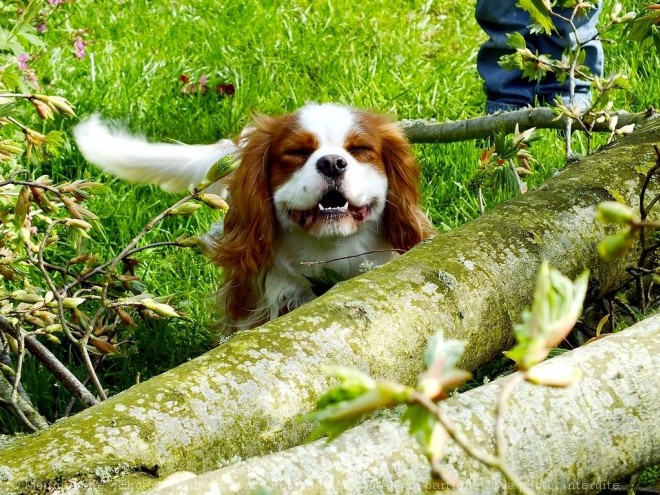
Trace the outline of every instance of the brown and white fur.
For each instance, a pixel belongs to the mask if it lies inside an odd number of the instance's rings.
[[[96,118],[79,125],[74,132],[83,155],[91,162],[116,175],[133,181],[157,183],[167,191],[183,190],[201,182],[212,165],[226,155],[236,153],[241,163],[227,180],[231,206],[225,216],[223,234],[214,238],[210,248],[212,259],[224,269],[223,304],[229,326],[237,328],[253,327],[294,309],[315,298],[308,277],[318,277],[325,266],[348,278],[357,275],[365,260],[377,266],[408,250],[432,233],[432,227],[419,206],[420,171],[402,131],[387,117],[367,111],[331,104],[308,104],[296,112],[276,117],[259,115],[238,140],[238,146],[226,139],[212,145],[152,144],[138,138],[111,131]],[[303,261],[329,261],[323,264],[305,265]]]

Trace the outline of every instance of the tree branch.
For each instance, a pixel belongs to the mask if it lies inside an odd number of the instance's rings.
[[[20,383],[18,375],[11,376],[9,372],[0,372],[0,405],[6,408],[25,426],[28,431],[33,432],[44,429],[48,427],[48,423],[38,412],[24,391]],[[0,355],[0,362],[9,369],[11,362],[7,353],[1,350]]]
[[[456,121],[448,121],[443,123],[420,120],[403,120],[399,122],[411,143],[440,143],[462,141],[489,137],[498,132],[504,131],[510,133],[514,131],[517,124],[520,131],[531,128],[566,129],[566,117],[557,117],[551,108],[545,107],[539,107],[513,111]],[[630,124],[641,124],[658,116],[658,112],[650,107],[647,111],[638,113],[619,112],[612,114],[618,117],[617,128]],[[611,132],[607,122],[595,124],[592,131],[597,132]],[[579,127],[575,130],[584,130]]]
[[[89,407],[98,403],[96,399],[64,365],[40,342],[33,335],[24,335],[25,348],[36,358],[77,398],[87,407]],[[3,331],[17,339],[17,329],[12,325],[11,321],[2,315],[0,315],[0,326]]]

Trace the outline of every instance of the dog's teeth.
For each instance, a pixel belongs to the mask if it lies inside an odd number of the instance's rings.
[[[326,209],[322,206],[323,205],[319,203],[318,206],[321,211],[322,211]]]
[[[345,210],[348,209],[349,205],[348,200],[343,207],[341,208]]]

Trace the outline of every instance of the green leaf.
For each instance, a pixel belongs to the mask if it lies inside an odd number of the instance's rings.
[[[438,332],[430,338],[424,353],[424,362],[428,369],[438,360],[442,360],[444,364],[443,370],[448,370],[454,367],[465,351],[466,342],[462,340],[451,339],[445,340],[442,332]]]
[[[557,2],[557,6],[561,8],[573,8],[578,4],[578,0],[558,0]]]
[[[417,389],[427,397],[433,400],[440,400],[447,397],[449,392],[471,378],[471,374],[455,367],[465,350],[466,342],[461,340],[444,339],[442,332],[438,332],[430,339],[424,354],[424,361],[428,369],[418,380]]]
[[[541,26],[545,34],[550,34],[555,28],[551,18],[552,6],[551,2],[544,0],[519,0],[517,5],[529,13],[532,20],[534,22]]]
[[[45,44],[43,40],[36,34],[36,32],[32,26],[26,26],[26,29],[20,31],[16,36],[19,41],[24,45],[30,45],[36,48],[41,49],[45,48]]]
[[[319,400],[317,410],[307,415],[305,419],[309,421],[319,421],[319,425],[307,440],[314,440],[327,433],[329,442],[347,429],[358,423],[365,415],[369,414],[382,407],[390,407],[400,403],[400,398],[393,394],[391,388],[387,386],[365,390],[358,390],[359,395],[355,395],[352,391],[349,395],[354,397],[348,400],[326,403],[325,397],[334,392],[336,387]],[[344,395],[342,390],[338,396]]]
[[[317,402],[317,410],[322,409],[330,405],[356,398],[375,387],[376,383],[372,378],[358,370],[351,368],[339,366],[329,366],[324,368],[324,373],[339,380],[339,384],[326,392]]]
[[[18,101],[14,100],[9,103],[1,105],[0,106],[0,117],[3,117],[11,115],[12,113],[18,105]]]
[[[20,87],[20,80],[21,76],[18,67],[14,64],[8,64],[0,69],[0,88],[3,87],[10,91],[14,91]]]
[[[529,27],[530,31],[530,34],[535,35],[544,35],[546,34],[545,27],[539,23],[533,22],[532,23]]]
[[[564,354],[570,350],[568,349],[555,347],[550,350],[547,357],[550,359],[551,358]]]
[[[65,134],[63,131],[53,130],[46,133],[45,149],[46,153],[50,156],[54,157],[58,156],[60,151],[65,143]]]
[[[618,74],[614,76],[613,76],[612,80],[613,88],[622,89],[630,89],[630,82],[628,76],[624,74]]]
[[[518,32],[507,34],[507,40],[506,44],[510,47],[517,49],[524,49],[527,47],[526,42],[522,34]]]
[[[581,314],[582,307],[588,284],[588,271],[584,272],[573,282],[556,270],[549,267],[548,262],[543,262],[537,280],[533,303],[531,308],[524,311],[522,317],[522,322],[514,327],[514,331],[517,343],[511,350],[503,353],[509,358],[515,361],[520,369],[527,370],[547,357],[549,351],[561,342],[574,326]]]
[[[369,376],[357,370],[341,366],[331,366],[324,369],[326,373],[338,379],[339,383],[326,392],[317,402],[316,409],[303,418],[308,421],[318,421],[319,425],[308,437],[309,442],[327,434],[330,441],[347,429],[358,423],[364,416],[384,407],[390,407],[407,402],[413,389],[394,382],[383,382],[377,383]]]
[[[407,407],[401,418],[401,422],[408,422],[410,435],[416,439],[425,450],[431,445],[431,441],[434,429],[437,423],[437,419],[435,415],[419,404],[412,404]]]
[[[42,1],[38,0],[31,0],[23,12],[17,23],[15,24],[10,33],[10,38],[14,36],[21,31],[25,29],[26,26],[29,26],[39,13],[42,7]]]
[[[523,74],[521,75],[531,81],[535,81],[539,82],[546,78],[548,72],[553,72],[550,66],[542,61],[544,56],[538,57],[537,55],[537,60],[524,62],[522,70]]]
[[[355,426],[359,421],[361,417],[357,417],[353,418],[347,418],[342,420],[330,421],[321,421],[317,427],[312,431],[306,439],[307,442],[314,441],[326,435],[327,435],[327,442],[330,442],[347,430]]]
[[[586,59],[587,51],[582,49],[580,49],[578,54],[577,63],[582,66],[584,66]]]
[[[498,64],[502,67],[507,70],[523,70],[524,64],[522,57],[519,53],[514,53],[512,54],[504,55],[499,58]]]
[[[493,178],[493,187],[500,191],[504,191],[510,194],[518,192],[520,189],[517,177],[514,172],[507,159],[504,164],[495,168]]]
[[[660,21],[660,10],[655,10],[643,16],[638,17],[629,23],[627,33],[628,38],[634,41],[641,42],[645,41],[647,39],[652,37],[657,41],[657,26]]]
[[[11,53],[17,57],[22,54],[26,52],[26,48],[21,44],[17,38],[12,36],[5,39],[0,39],[0,46],[4,47],[6,52]]]

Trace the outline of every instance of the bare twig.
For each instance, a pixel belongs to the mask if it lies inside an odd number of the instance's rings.
[[[134,253],[143,250],[142,248],[136,248],[138,242],[161,221],[170,214],[172,210],[197,197],[199,193],[194,193],[186,196],[156,216],[150,221],[145,226],[129,243],[120,253],[111,260],[98,266],[65,285],[62,290],[65,292],[94,276],[103,273],[107,270],[112,270],[124,259]]]
[[[94,370],[86,347],[88,338],[84,337],[80,339],[76,338],[72,333],[69,327],[68,321],[64,312],[64,299],[67,295],[66,291],[58,289],[44,264],[44,252],[47,240],[51,236],[52,232],[57,225],[62,224],[65,220],[59,219],[53,222],[48,226],[40,244],[35,258],[30,249],[26,249],[26,253],[32,264],[38,268],[42,275],[49,289],[53,294],[57,304],[58,315],[62,329],[69,340],[79,348],[85,365],[99,396],[104,401],[107,397],[102,386]]]
[[[12,382],[17,383],[16,375],[4,371],[0,373],[0,406],[5,407],[24,425],[27,430],[32,432],[44,429],[48,426],[47,421],[39,414],[22,387],[18,380],[18,395],[14,397]],[[11,361],[7,352],[3,349],[0,353],[0,362],[5,366],[5,370],[11,369]]]
[[[20,395],[14,400],[11,399],[11,393],[12,385],[6,378],[4,374],[0,373],[0,405],[9,410],[23,425],[29,432],[35,432],[48,427],[48,423],[38,413],[31,403],[27,403]]]
[[[13,379],[11,401],[16,404],[20,382],[22,374],[22,370],[24,359],[24,336],[20,331],[18,337],[16,340],[18,347],[18,359]]]
[[[469,456],[487,466],[499,471],[506,480],[516,487],[519,492],[523,495],[534,495],[533,491],[527,487],[517,474],[510,469],[499,455],[494,456],[472,444],[468,439],[444,414],[439,406],[425,395],[416,391],[411,394],[411,400],[420,405],[433,414],[449,435]]]
[[[391,248],[393,249],[384,249],[367,251],[362,253],[341,257],[336,258],[328,260],[318,261],[304,261],[300,262],[300,265],[307,266],[311,266],[321,264],[331,263],[331,262],[354,258],[370,254],[385,252],[391,252],[404,253],[406,250]]]
[[[101,284],[102,288],[101,296],[97,294],[84,296],[86,300],[94,299],[100,301],[100,306],[91,321],[84,321],[81,328],[71,324],[67,319],[64,306],[64,299],[70,296],[71,289],[88,281],[94,276],[113,271],[120,262],[130,256],[145,250],[156,247],[182,245],[177,241],[160,242],[138,247],[139,241],[176,207],[198,196],[199,192],[189,195],[168,208],[150,221],[119,254],[109,261],[79,276],[64,268],[51,265],[45,261],[45,251],[49,239],[57,227],[67,221],[66,219],[55,219],[48,225],[38,246],[27,240],[25,254],[32,265],[38,269],[56,304],[57,317],[68,340],[75,344],[79,349],[88,374],[88,379],[92,382],[99,397],[104,401],[106,394],[96,372],[96,367],[100,362],[93,363],[87,347],[93,331],[102,319],[109,306],[106,301],[110,278]],[[97,400],[73,374],[45,347],[32,335],[19,328],[12,333],[4,328],[11,335],[43,364],[86,407],[96,404]],[[38,188],[54,195],[62,202],[71,202],[66,191],[46,183],[41,183],[20,179],[20,172],[11,175],[10,180],[0,181],[0,187],[11,185]],[[16,399],[20,382],[23,353],[21,348],[11,396]],[[36,304],[25,312],[23,318],[30,319],[30,314],[39,309]],[[58,287],[52,275],[58,272],[62,277],[62,287]]]
[[[0,344],[6,347],[0,351],[0,363],[4,364],[8,369],[13,369],[13,363],[10,357],[6,346],[7,344],[5,336],[1,331],[0,334]],[[19,380],[18,387],[18,392],[26,401],[30,402],[30,399]],[[10,377],[5,376],[9,381]]]
[[[569,93],[570,105],[574,104],[575,98],[576,77],[577,63],[581,49],[581,45],[578,31],[573,21],[577,11],[578,10],[574,9],[571,18],[567,18],[551,10],[551,14],[569,24],[575,36],[577,48],[571,51],[571,61],[568,73],[569,87]],[[572,157],[572,131],[573,119],[567,118],[565,123],[566,157]],[[585,127],[581,120],[582,119],[577,119],[583,128]],[[587,132],[588,137],[591,132]]]
[[[485,204],[482,187],[480,186],[479,185],[477,192],[479,209],[479,212],[482,216],[484,214],[486,205]]]
[[[640,202],[640,217],[642,221],[646,220],[647,216],[647,208],[644,203],[644,202],[648,188],[653,177],[660,168],[660,150],[657,145],[653,145],[656,156],[656,164],[648,171],[639,194]]]
[[[63,196],[63,194],[60,190],[55,187],[45,184],[38,183],[32,181],[18,180],[11,178],[11,179],[0,182],[0,188],[9,185],[21,185],[30,187],[34,187],[49,191],[59,197]]]
[[[24,335],[25,348],[46,367],[65,387],[87,407],[94,405],[99,402],[94,397],[66,367],[42,344],[33,335]],[[20,330],[16,328],[6,316],[0,315],[0,327],[6,333],[16,339]]]
[[[654,197],[646,206],[646,195],[652,179],[660,169],[660,149],[657,145],[653,145],[656,156],[656,163],[647,173],[639,195],[639,204],[640,218],[641,222],[638,223],[639,235],[641,250],[637,265],[638,268],[644,268],[648,255],[656,251],[657,243],[647,246],[645,228],[660,228],[660,222],[647,221],[648,213],[656,204],[660,196]],[[635,271],[636,287],[640,300],[640,306],[643,314],[646,314],[647,300],[643,285],[643,276],[641,270]]]
[[[613,300],[614,304],[615,303],[623,309],[635,322],[636,324],[638,321],[638,317],[635,313],[631,306],[626,302],[615,296]]]

